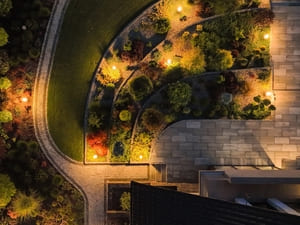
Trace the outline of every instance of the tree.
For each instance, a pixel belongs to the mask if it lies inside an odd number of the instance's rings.
[[[1,77],[0,80],[0,89],[4,89],[4,90],[10,87],[11,85],[11,81],[6,77]]]
[[[5,45],[7,44],[9,35],[8,35],[3,27],[0,27],[0,47]]]
[[[163,34],[167,33],[170,29],[171,28],[169,19],[165,18],[160,18],[156,20],[153,25],[154,31],[159,34]]]
[[[129,92],[136,101],[140,101],[142,100],[151,93],[153,89],[153,85],[151,81],[147,76],[143,75],[140,76],[135,78],[129,83]]]
[[[181,82],[177,82],[169,85],[168,88],[167,93],[169,101],[173,109],[178,112],[182,108],[189,104],[189,103],[191,100],[192,93],[192,89],[191,86],[185,83]]]
[[[218,49],[216,55],[214,56],[210,56],[208,60],[208,69],[210,70],[219,71],[223,71],[228,69],[232,67],[234,62],[233,58],[230,51],[223,49]]]
[[[12,7],[12,0],[1,0],[0,3],[0,16],[6,16],[8,14]]]
[[[5,51],[0,51],[0,75],[3,75],[7,73],[10,68],[8,55],[7,54]]]
[[[10,111],[4,110],[2,111],[0,111],[0,123],[4,123],[9,122],[12,120],[12,113]]]
[[[21,192],[18,192],[12,202],[12,211],[16,214],[18,218],[23,219],[27,219],[30,217],[36,217],[38,214],[41,207],[42,199],[38,196],[36,192],[32,192],[28,195],[25,194]]]
[[[12,182],[7,174],[0,174],[0,209],[6,207],[6,205],[10,202],[12,197],[15,195],[16,191],[16,189],[14,183]]]

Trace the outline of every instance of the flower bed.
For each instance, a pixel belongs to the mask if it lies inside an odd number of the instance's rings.
[[[136,33],[119,44],[119,48],[111,53],[109,58],[103,58],[97,75],[98,89],[94,88],[94,97],[88,115],[88,122],[89,126],[87,138],[88,153],[87,162],[103,161],[103,156],[89,142],[90,133],[104,131],[107,135],[102,148],[109,149],[106,159],[107,162],[148,162],[152,141],[168,124],[184,119],[200,118],[205,119],[219,118],[240,119],[263,119],[271,115],[271,111],[276,109],[272,104],[271,81],[269,45],[269,27],[274,15],[269,9],[252,8],[258,5],[247,3],[240,5],[234,0],[227,6],[209,1],[195,1],[190,6],[189,10],[185,11],[185,7],[178,6],[176,16],[168,17],[168,9],[173,0],[161,2],[152,8],[138,24],[137,28],[128,33]],[[142,37],[146,37],[145,32],[159,35],[164,34],[164,38],[154,46],[147,39],[137,38],[136,34],[143,34]],[[220,12],[225,13],[232,8],[237,9],[244,9],[233,13],[202,19],[199,15],[205,16]],[[90,158],[92,149],[94,149],[93,161]],[[194,17],[198,17],[199,22],[194,23]],[[98,109],[93,111],[93,105],[97,105]],[[176,4],[184,4],[183,1],[176,1]],[[196,11],[200,8],[207,11]],[[188,12],[198,14],[184,14]]]

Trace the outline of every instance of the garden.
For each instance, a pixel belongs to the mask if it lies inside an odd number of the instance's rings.
[[[258,120],[270,118],[275,109],[270,62],[270,28],[274,15],[272,11],[268,8],[260,6],[260,2],[251,0],[234,0],[226,1],[196,0],[192,1],[180,0],[162,0],[153,5],[146,10],[123,30],[112,43],[103,57],[95,74],[88,100],[88,105],[86,113],[86,134],[85,163],[143,163],[148,162],[151,151],[151,147],[160,132],[172,123],[186,119],[254,119]]]
[[[76,225],[83,224],[83,213],[84,209],[83,198],[80,193],[63,177],[53,168],[42,152],[35,138],[32,114],[32,97],[34,80],[44,36],[53,4],[52,0],[43,1],[35,0],[1,0],[0,5],[0,194],[0,224],[6,225],[21,224],[72,224]]]

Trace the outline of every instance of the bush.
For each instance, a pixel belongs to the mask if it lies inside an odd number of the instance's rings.
[[[4,90],[8,89],[11,85],[11,81],[6,77],[0,77],[0,89]]]
[[[0,123],[4,123],[12,121],[12,113],[10,111],[4,110],[2,111],[0,111]]]
[[[5,75],[9,70],[10,69],[9,60],[7,53],[4,51],[0,51],[0,75]]]
[[[33,59],[38,58],[40,54],[40,51],[39,50],[35,48],[31,48],[30,50],[29,48],[28,54],[29,52],[29,56]]]
[[[151,59],[156,62],[158,62],[160,59],[162,54],[161,53],[158,49],[156,49],[152,51],[151,54]]]
[[[167,33],[170,30],[171,26],[170,28],[170,23],[169,19],[165,18],[160,18],[158,19],[154,22],[153,27],[154,31],[159,34],[163,34]]]
[[[8,14],[12,7],[12,0],[1,0],[0,3],[0,16],[6,16]]]
[[[141,117],[142,124],[145,128],[151,132],[155,132],[156,131],[161,127],[163,122],[164,122],[163,118],[164,118],[163,114],[159,111],[155,109],[151,108],[147,108],[143,113]]]
[[[150,145],[152,140],[152,138],[150,134],[145,132],[141,132],[143,133],[139,133],[137,137],[135,139],[135,143],[138,145]]]
[[[198,74],[204,72],[205,70],[206,63],[204,54],[203,53],[200,49],[195,48],[191,48],[193,49],[184,52],[182,56],[182,58],[180,62],[181,67],[187,69],[190,73],[194,74]]]
[[[31,217],[36,217],[40,211],[42,201],[40,197],[34,192],[33,192],[28,195],[25,194],[21,192],[18,192],[12,202],[12,210],[17,216],[19,218],[22,220],[27,219]]]
[[[265,81],[269,80],[271,75],[271,71],[269,70],[262,70],[262,71],[258,73],[258,79]]]
[[[122,209],[123,210],[128,211],[130,210],[130,206],[131,198],[130,192],[123,192],[120,199],[120,205]]]
[[[103,156],[107,155],[108,150],[107,145],[107,133],[103,131],[99,131],[95,133],[91,133],[87,135],[87,142],[88,146],[92,148],[92,149],[96,151],[96,152],[99,156]]]
[[[1,192],[0,199],[0,209],[6,207],[6,205],[10,202],[12,197],[14,196],[16,192],[16,188],[13,182],[12,182],[7,174],[0,174],[0,194]]]
[[[261,27],[265,27],[271,25],[273,22],[275,16],[273,11],[270,9],[260,9],[255,15],[254,20],[255,24]]]
[[[129,92],[133,98],[137,101],[141,101],[142,100],[151,93],[153,89],[153,85],[151,81],[147,76],[143,75],[142,75],[133,79],[129,84]]]
[[[228,1],[220,0],[206,0],[202,1],[203,8],[200,15],[206,17],[211,15],[212,14],[218,15],[220,14],[229,13],[240,8],[243,2],[244,1],[238,0],[232,0]]]
[[[191,86],[185,83],[181,82],[178,81],[178,82],[170,84],[169,84],[167,92],[169,102],[174,110],[177,112],[181,110],[181,108],[186,107],[184,106],[188,105],[191,100],[192,94],[192,90]]]
[[[261,96],[258,95],[253,98],[254,102],[244,107],[242,113],[242,118],[245,119],[263,119],[270,115],[271,113],[271,111],[276,110],[276,106],[272,105],[270,100],[268,99],[261,99]]]
[[[223,49],[219,49],[216,54],[217,55],[211,56],[209,57],[208,64],[208,69],[214,71],[223,71],[228,69],[232,67],[234,62],[233,58],[230,51]]]
[[[8,38],[9,36],[6,32],[4,28],[0,27],[0,47],[6,45],[8,42]]]
[[[104,118],[100,118],[96,112],[90,112],[88,118],[88,126],[92,129],[98,129],[100,128],[102,124],[102,119]]]
[[[126,121],[130,121],[132,116],[132,113],[130,111],[126,110],[122,110],[119,114],[119,118],[120,120],[125,122]]]
[[[167,40],[165,40],[163,44],[163,50],[167,52],[169,51],[173,51],[172,50],[173,45],[171,41]]]
[[[107,85],[112,83],[116,83],[120,80],[121,76],[119,69],[112,66],[107,65],[105,66],[104,66],[99,74],[97,74],[96,79],[103,85]]]
[[[38,16],[42,18],[46,18],[50,16],[51,12],[47,7],[41,7],[39,11]]]

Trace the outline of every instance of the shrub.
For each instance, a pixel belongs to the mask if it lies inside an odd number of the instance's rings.
[[[131,40],[127,40],[123,47],[123,50],[126,51],[131,51],[132,49],[132,41]]]
[[[152,140],[152,138],[150,134],[145,132],[141,132],[143,133],[139,133],[137,137],[135,139],[135,143],[139,145],[150,145],[150,144]]]
[[[123,143],[121,142],[117,142],[114,144],[113,151],[113,155],[116,156],[122,156],[124,153],[124,148],[125,148]]]
[[[271,75],[271,71],[269,70],[262,70],[262,71],[258,73],[258,79],[265,81],[269,80]]]
[[[172,51],[173,43],[171,41],[167,40],[165,40],[163,44],[163,50],[167,52],[170,51]]]
[[[166,115],[165,115],[164,119],[166,123],[169,123],[167,124],[174,122],[177,118],[175,114],[168,114]]]
[[[99,131],[95,133],[91,133],[87,135],[87,143],[92,149],[96,151],[96,152],[99,156],[103,156],[107,155],[108,150],[107,145],[107,136],[106,132],[102,131]]]
[[[160,59],[162,54],[161,53],[158,49],[156,49],[152,51],[151,54],[151,59],[156,62],[158,62]]]
[[[255,24],[259,26],[264,27],[268,26],[272,24],[275,16],[274,13],[271,9],[260,9],[255,15],[254,20]]]
[[[102,119],[104,118],[100,118],[96,112],[90,112],[88,118],[88,124],[91,129],[96,129],[100,128],[102,124]]]
[[[4,28],[0,27],[0,47],[6,45],[8,42],[8,38],[9,36],[6,32]]]
[[[130,192],[123,192],[120,199],[120,205],[122,209],[123,210],[128,211],[130,210],[130,206],[131,198]]]
[[[243,108],[242,114],[242,118],[247,119],[263,119],[270,115],[271,113],[271,111],[276,110],[276,106],[272,105],[270,100],[268,99],[261,99],[261,96],[258,95],[253,98],[254,102],[249,104]]]
[[[36,217],[38,214],[40,210],[42,201],[40,197],[34,192],[33,192],[28,195],[25,194],[21,192],[18,192],[12,202],[12,211],[16,214],[18,218],[23,219],[27,219],[31,217]]]
[[[217,51],[217,52],[214,56],[210,56],[208,62],[208,68],[209,70],[220,71],[226,70],[232,67],[234,61],[230,51],[223,49],[221,49]]]
[[[6,207],[6,205],[10,202],[12,197],[14,196],[16,192],[16,188],[13,182],[12,182],[7,174],[0,174],[0,194],[1,192],[0,199],[0,209]]]
[[[11,85],[11,81],[6,77],[0,77],[0,89],[4,90],[8,89]]]
[[[153,85],[151,81],[147,76],[143,75],[142,75],[133,79],[129,84],[129,92],[133,98],[137,101],[141,101],[142,100],[151,93],[153,89]]]
[[[12,121],[12,113],[10,111],[4,110],[2,111],[0,111],[0,123],[4,123]]]
[[[61,186],[63,184],[64,180],[64,178],[60,175],[54,175],[52,178],[52,184],[57,187]]]
[[[51,12],[47,7],[41,7],[39,11],[38,16],[42,18],[46,18],[50,16]]]
[[[186,69],[193,74],[198,74],[204,72],[205,70],[206,63],[204,54],[203,53],[200,49],[195,48],[191,48],[193,49],[186,51],[183,53],[182,58],[180,62],[181,67]]]
[[[104,66],[99,74],[97,74],[96,79],[103,85],[107,85],[112,83],[116,83],[120,80],[121,76],[119,69],[112,66],[107,65],[105,66]]]
[[[175,83],[169,84],[167,92],[169,102],[174,110],[177,112],[182,108],[189,104],[189,103],[191,100],[192,94],[192,90],[191,86],[185,83],[181,82],[177,82]]]
[[[12,0],[1,0],[0,3],[0,16],[6,16],[8,14],[12,7]]]
[[[119,118],[120,120],[125,122],[126,121],[130,121],[132,116],[132,113],[130,111],[126,110],[122,110],[119,114]]]
[[[171,26],[170,28],[170,23],[169,19],[165,18],[160,18],[158,19],[154,22],[153,27],[154,31],[159,34],[163,34],[167,33],[170,30]]]
[[[177,66],[175,67],[171,67],[171,68],[164,71],[161,77],[162,81],[166,83],[176,82],[178,80],[184,77],[184,72],[182,68]]]
[[[0,75],[2,75],[6,74],[9,70],[10,69],[9,60],[7,53],[4,51],[0,51]]]
[[[153,108],[147,108],[143,113],[141,117],[142,124],[145,128],[151,132],[154,132],[158,130],[161,126],[164,121],[163,118],[164,118],[163,114],[159,111]]]
[[[28,53],[31,58],[34,59],[39,57],[40,53],[40,51],[39,50],[35,48],[30,48],[32,49],[29,49]]]

